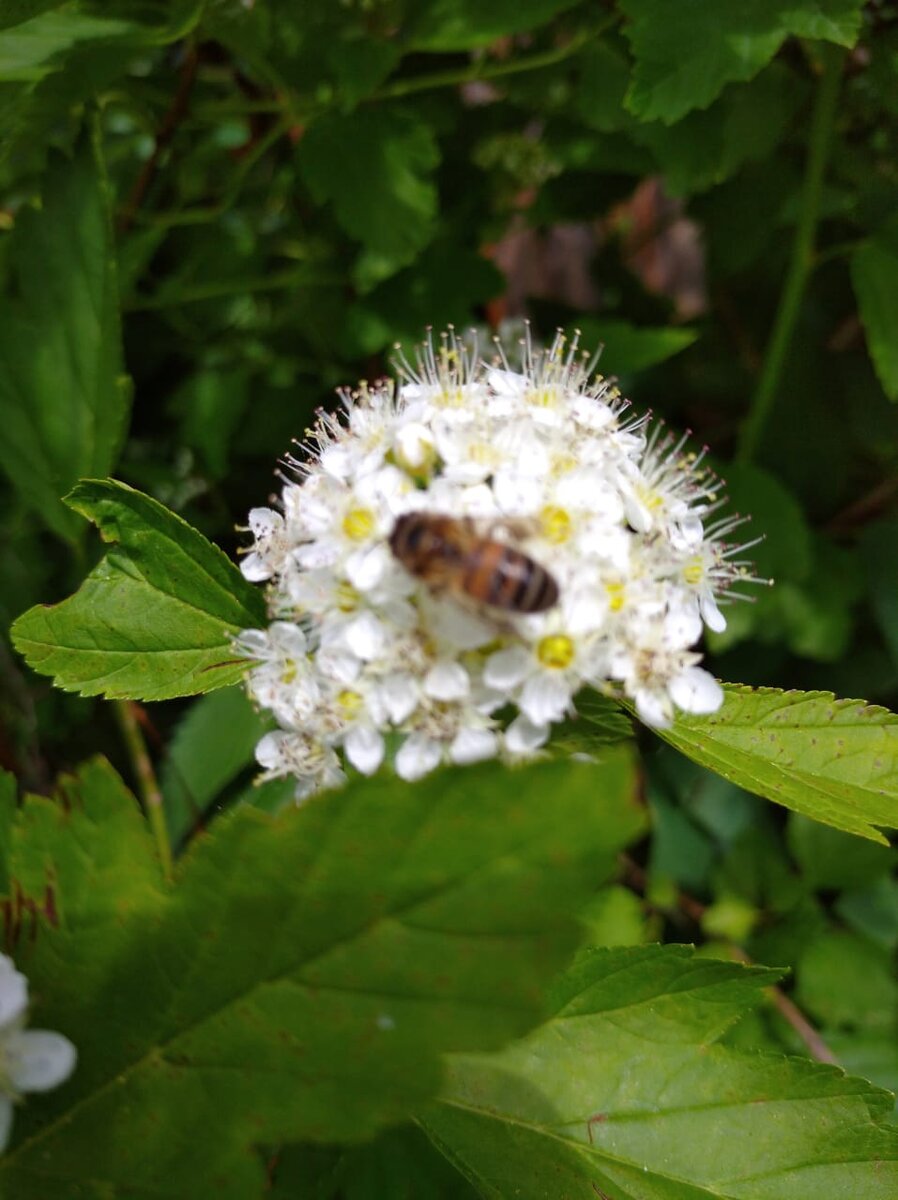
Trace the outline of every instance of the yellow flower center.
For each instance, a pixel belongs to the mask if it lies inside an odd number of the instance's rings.
[[[566,669],[573,660],[575,652],[574,644],[568,636],[561,634],[556,634],[543,637],[537,646],[537,656],[541,664],[551,669]]]
[[[397,447],[386,457],[391,460],[413,480],[428,481],[432,475],[438,460],[438,456],[435,446],[430,443],[422,443],[420,447],[420,461],[413,463],[402,453],[401,449]]]
[[[335,591],[335,597],[338,609],[343,612],[350,612],[355,610],[358,604],[359,594],[355,588],[346,581],[339,583]]]
[[[577,460],[573,455],[567,454],[559,454],[553,458],[551,469],[552,474],[556,477],[571,471],[577,466]]]
[[[465,406],[467,401],[463,388],[459,387],[445,387],[433,397],[434,402],[437,406],[447,408],[461,408]]]
[[[547,386],[540,388],[531,390],[526,393],[526,399],[532,406],[543,408],[552,408],[558,405],[560,397],[560,393],[558,388],[553,386]]]
[[[692,586],[697,586],[702,583],[705,575],[705,568],[703,560],[699,557],[695,557],[683,568],[683,577],[686,583]]]
[[[558,506],[549,505],[544,507],[540,515],[540,520],[542,532],[546,540],[554,544],[561,544],[569,539],[572,528],[572,521],[568,511]]]
[[[656,512],[663,507],[664,499],[660,493],[651,489],[650,488],[636,488],[638,497],[645,506],[651,512]]]
[[[358,693],[350,689],[344,689],[337,695],[337,703],[343,709],[345,716],[352,716],[357,712],[362,703],[362,696]]]
[[[346,512],[342,524],[342,528],[345,535],[353,541],[362,541],[371,536],[375,529],[376,521],[374,512],[370,508],[359,507],[350,509]]]
[[[623,582],[609,582],[605,584],[605,589],[608,597],[609,607],[612,612],[618,612],[623,608],[625,600],[625,590]]]
[[[298,668],[294,659],[286,659],[281,675],[281,682],[288,685],[295,681],[298,673]]]

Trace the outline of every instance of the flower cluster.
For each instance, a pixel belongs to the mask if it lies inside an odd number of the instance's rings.
[[[28,986],[26,978],[18,971],[10,958],[0,953],[0,1152],[6,1147],[11,1133],[14,1103],[20,1100],[23,1093],[48,1091],[65,1081],[74,1069],[76,1061],[75,1046],[61,1034],[50,1031],[25,1029],[28,1000]]]
[[[239,635],[237,648],[254,662],[247,676],[250,696],[275,716],[279,728],[262,738],[256,756],[269,776],[296,775],[298,797],[342,781],[345,761],[364,774],[374,773],[388,755],[402,778],[419,778],[443,761],[465,763],[495,756],[518,758],[537,753],[585,685],[629,699],[645,723],[669,725],[677,708],[699,714],[716,711],[723,692],[693,649],[705,626],[722,631],[726,622],[717,604],[736,580],[753,578],[728,537],[741,519],[715,516],[722,503],[713,474],[663,427],[631,414],[617,391],[561,333],[545,351],[525,340],[516,371],[501,352],[489,363],[451,332],[424,345],[414,365],[400,359],[400,378],[342,394],[342,415],[321,414],[288,469],[278,509],[254,508],[248,518],[254,542],[241,563],[247,579],[267,582],[271,625]],[[420,515],[414,540],[390,538],[403,514]],[[530,583],[553,601],[536,610],[518,602]],[[500,575],[512,568],[521,576],[518,589]]]

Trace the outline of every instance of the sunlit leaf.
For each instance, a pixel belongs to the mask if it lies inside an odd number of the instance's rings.
[[[856,700],[838,699],[828,692],[806,692],[725,685],[726,699],[719,713],[704,718],[680,714],[671,728],[657,732],[681,752],[741,787],[836,828],[878,841],[885,841],[876,827],[898,828],[898,716],[882,708]]]
[[[547,1196],[583,1200],[804,1200],[819,1195],[885,1200],[898,1189],[898,1132],[884,1121],[891,1111],[890,1095],[830,1067],[773,1055],[745,1054],[712,1043],[761,998],[761,989],[777,977],[772,972],[694,957],[687,948],[673,946],[594,951],[577,963],[556,990],[556,1015],[522,1042],[494,1056],[453,1056],[449,1084],[423,1117],[427,1131],[484,1196],[543,1200]]]
[[[32,607],[13,624],[12,641],[35,671],[53,676],[56,685],[66,690],[112,698],[160,699],[206,692],[238,681],[247,667],[232,649],[232,637],[241,629],[257,626],[265,617],[261,591],[249,584],[221,551],[157,501],[119,482],[82,481],[66,499],[73,509],[94,522],[111,548],[74,595],[56,605]]]

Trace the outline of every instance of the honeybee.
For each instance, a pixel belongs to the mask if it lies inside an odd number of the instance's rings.
[[[509,613],[523,615],[544,612],[558,602],[559,588],[553,576],[530,556],[493,536],[489,524],[469,517],[456,518],[448,515],[425,512],[412,512],[399,516],[388,539],[393,554],[406,570],[423,581],[435,592],[445,591],[465,599]]]

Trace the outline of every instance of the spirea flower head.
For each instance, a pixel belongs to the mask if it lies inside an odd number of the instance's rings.
[[[270,626],[240,634],[237,648],[250,659],[248,692],[278,723],[256,749],[267,776],[295,775],[298,797],[341,781],[346,762],[365,775],[375,772],[388,757],[399,776],[415,780],[445,761],[464,763],[497,756],[515,760],[538,752],[586,685],[630,700],[645,723],[670,725],[677,709],[703,715],[719,708],[723,693],[695,650],[704,626],[720,631],[726,623],[718,601],[732,597],[732,583],[753,578],[729,537],[742,520],[716,516],[723,502],[704,460],[657,424],[632,414],[614,386],[591,372],[592,363],[560,332],[547,350],[535,350],[527,337],[514,369],[501,352],[489,363],[451,332],[423,346],[414,363],[399,359],[399,378],[343,393],[341,415],[322,414],[287,467],[279,506],[251,510],[248,524],[254,540],[241,565],[247,579],[267,582]]]
[[[25,1029],[28,1000],[28,985],[25,976],[18,972],[10,958],[0,953],[0,1153],[7,1146],[12,1127],[14,1103],[20,1101],[24,1093],[50,1090],[66,1080],[74,1069],[76,1061],[75,1046],[61,1034],[50,1031]]]

